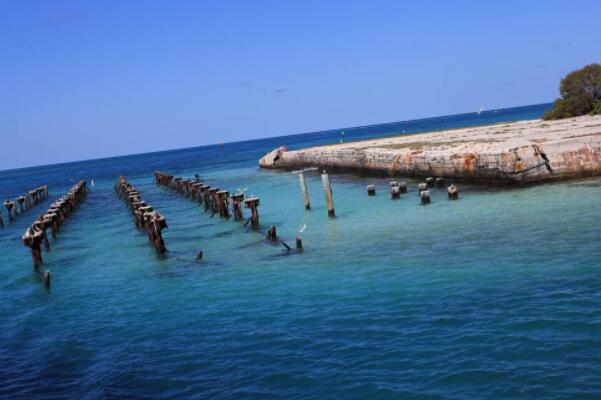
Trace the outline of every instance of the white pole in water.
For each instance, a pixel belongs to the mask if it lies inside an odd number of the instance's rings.
[[[324,192],[326,200],[326,203],[328,211],[328,215],[331,219],[335,217],[335,213],[332,196],[332,192],[331,188],[328,174],[324,171],[323,170],[322,176],[322,180]]]
[[[301,171],[299,174],[299,178],[302,194],[305,207],[306,211],[311,209],[309,196],[308,193],[306,182],[304,175],[305,174]]]

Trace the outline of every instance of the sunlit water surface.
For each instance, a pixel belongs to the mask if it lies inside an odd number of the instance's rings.
[[[46,292],[19,237],[30,222],[50,204],[50,199],[0,231],[0,398],[77,398],[348,399],[599,398],[601,394],[601,180],[594,179],[513,189],[461,185],[460,201],[447,201],[445,189],[433,189],[433,204],[420,207],[416,191],[417,181],[409,179],[410,192],[395,202],[387,194],[388,179],[331,175],[337,219],[328,220],[319,174],[307,175],[313,210],[304,211],[296,174],[258,170],[257,158],[283,142],[292,148],[337,141],[336,131],[20,170],[0,172],[0,199],[41,184],[49,183],[52,199],[67,191],[78,179],[96,180],[87,199],[65,224],[44,260],[53,277],[51,290]],[[155,168],[190,177],[198,172],[206,182],[231,190],[242,189],[261,198],[260,213],[262,226],[277,225],[279,235],[290,245],[300,233],[306,250],[301,254],[284,252],[284,246],[265,241],[263,234],[203,212],[203,208],[151,182]],[[545,107],[539,106],[345,130],[345,140],[537,117]],[[166,216],[170,227],[163,233],[170,253],[158,258],[144,233],[135,227],[130,212],[111,189],[118,174],[125,175],[145,199]],[[366,183],[377,183],[377,197],[366,197]],[[193,260],[197,251],[204,250],[204,261]]]

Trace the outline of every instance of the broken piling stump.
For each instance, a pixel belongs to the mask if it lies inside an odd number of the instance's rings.
[[[376,194],[376,188],[374,184],[371,184],[367,185],[367,192],[368,196],[375,196]]]
[[[400,187],[398,182],[394,181],[393,181],[389,183],[390,187],[390,192],[392,200],[393,199],[399,199],[400,197]]]
[[[277,239],[277,234],[276,227],[273,225],[268,229],[267,234],[267,239],[271,241],[276,241]]]
[[[451,200],[455,200],[459,198],[458,197],[459,192],[457,187],[453,184],[450,185],[447,190],[448,194],[448,198]]]
[[[259,220],[258,207],[260,203],[260,201],[258,197],[251,197],[244,200],[245,206],[245,207],[250,209],[251,211],[251,217],[250,219],[251,223],[251,227],[254,229],[258,229],[260,225],[259,224]]]
[[[427,190],[423,190],[425,191],[421,191],[420,195],[421,203],[422,205],[429,204],[431,203],[430,192]]]
[[[404,181],[402,181],[398,183],[400,193],[403,194],[403,193],[407,193],[407,183]]]
[[[238,221],[243,220],[244,218],[241,206],[241,204],[244,200],[244,193],[239,192],[239,193],[232,194],[230,197],[230,201],[232,205],[234,215],[234,219]]]

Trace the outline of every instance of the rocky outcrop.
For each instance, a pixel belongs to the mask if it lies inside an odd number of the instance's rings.
[[[285,152],[275,150],[259,160],[261,168],[296,169],[306,167],[317,167],[338,170],[351,170],[368,173],[383,173],[394,176],[428,176],[514,183],[565,179],[586,176],[601,175],[601,117],[587,116],[550,122],[538,120],[524,121],[395,137],[325,146]]]

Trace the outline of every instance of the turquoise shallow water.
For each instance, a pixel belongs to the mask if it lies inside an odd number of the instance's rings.
[[[601,180],[594,179],[514,189],[461,185],[460,201],[449,202],[443,189],[434,189],[432,205],[419,206],[415,180],[409,180],[411,192],[394,202],[386,194],[387,179],[331,175],[337,219],[328,220],[319,175],[308,175],[313,211],[304,211],[296,174],[257,170],[256,159],[266,151],[284,142],[291,147],[336,141],[333,131],[306,135],[21,170],[0,172],[0,195],[4,197],[47,182],[53,199],[69,189],[77,179],[96,179],[87,200],[65,224],[44,261],[53,274],[52,289],[46,293],[19,238],[36,213],[47,208],[49,200],[0,231],[0,398],[294,398],[353,399],[594,398],[601,397],[601,205]],[[261,225],[277,225],[279,234],[292,245],[302,225],[305,253],[285,255],[282,246],[266,242],[261,235],[234,222],[211,218],[197,205],[152,183],[151,172],[157,168],[189,177],[198,172],[207,182],[261,196]],[[111,190],[116,177],[122,173],[169,221],[164,237],[170,251],[164,259],[156,256],[144,233],[135,228],[130,212]],[[345,130],[348,139],[410,131],[536,117],[543,106]],[[377,183],[378,196],[366,197],[365,184]],[[206,259],[195,262],[194,253],[202,249]]]

